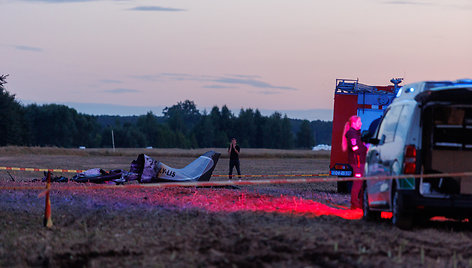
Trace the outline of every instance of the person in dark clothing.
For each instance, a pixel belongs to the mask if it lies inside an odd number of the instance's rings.
[[[346,123],[344,129],[342,145],[343,151],[348,151],[348,163],[352,166],[355,178],[363,177],[364,173],[364,164],[365,166],[367,148],[361,139],[361,132],[360,130],[362,126],[361,118],[357,116],[351,116],[349,120]],[[363,180],[354,180],[352,185],[351,194],[351,208],[362,208],[363,188]]]
[[[228,149],[228,153],[230,157],[229,166],[229,179],[232,179],[233,168],[236,167],[236,169],[240,179],[241,179],[240,165],[239,156],[240,152],[240,148],[237,144],[237,142],[236,138],[232,138],[231,142]]]

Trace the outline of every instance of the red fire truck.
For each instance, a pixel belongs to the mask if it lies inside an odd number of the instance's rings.
[[[331,150],[330,169],[331,176],[348,177],[352,176],[352,168],[347,163],[347,152],[343,152],[341,143],[344,126],[350,116],[355,115],[361,117],[362,123],[362,127],[361,131],[367,130],[372,122],[383,115],[383,112],[392,101],[395,96],[399,84],[403,80],[400,78],[395,78],[391,80],[394,85],[380,86],[371,86],[359,83],[358,78],[357,80],[347,79],[336,79],[336,85],[334,97],[334,105],[333,118]],[[338,182],[338,192],[348,192],[347,182]]]

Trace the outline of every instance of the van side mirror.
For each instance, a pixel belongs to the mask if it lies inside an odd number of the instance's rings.
[[[385,143],[386,136],[384,135],[382,135],[380,140],[378,144],[382,145],[383,144]]]

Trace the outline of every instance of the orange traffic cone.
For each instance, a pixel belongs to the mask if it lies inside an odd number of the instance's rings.
[[[50,228],[53,226],[52,220],[51,217],[51,209],[50,194],[49,189],[50,191],[51,174],[52,173],[48,171],[47,178],[46,196],[45,203],[45,212],[44,219],[43,223],[45,227]]]

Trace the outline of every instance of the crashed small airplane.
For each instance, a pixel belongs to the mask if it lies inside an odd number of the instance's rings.
[[[138,179],[140,183],[159,182],[175,182],[198,181],[209,181],[213,171],[218,161],[220,154],[213,151],[209,151],[202,155],[185,167],[181,169],[175,169],[163,163],[159,162],[144,154],[140,154],[136,160],[132,162],[130,171],[138,174]]]
[[[110,183],[121,184],[130,181],[136,180],[142,183],[169,182],[184,182],[209,181],[221,154],[213,151],[208,151],[183,168],[179,169],[173,168],[150,157],[144,154],[140,154],[137,159],[131,162],[130,172],[118,169],[108,171],[98,168],[88,170],[74,176],[70,181],[81,182],[104,183]]]

